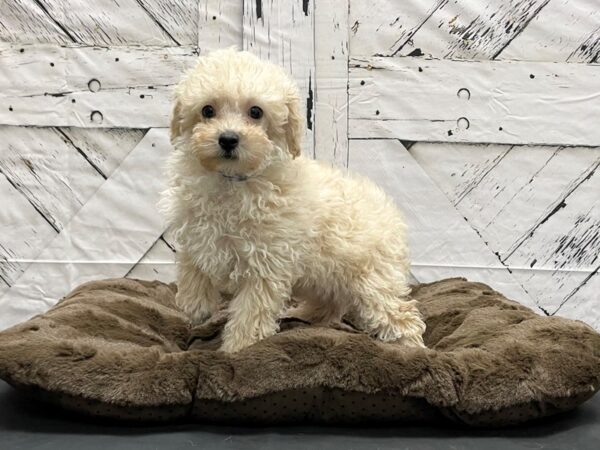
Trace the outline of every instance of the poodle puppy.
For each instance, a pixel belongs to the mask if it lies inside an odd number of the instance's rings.
[[[328,165],[301,156],[301,141],[305,127],[296,86],[279,67],[261,60],[249,53],[228,49],[216,51],[201,58],[195,67],[186,73],[176,89],[170,137],[174,148],[168,162],[169,185],[159,204],[176,238],[178,254],[178,291],[175,302],[198,324],[220,309],[221,293],[231,294],[221,347],[224,352],[235,352],[277,332],[279,319],[292,296],[300,304],[293,314],[313,323],[326,324],[340,320],[345,313],[351,315],[353,324],[382,341],[398,340],[409,346],[423,346],[422,336],[425,327],[414,300],[410,300],[408,282],[409,258],[403,219],[390,197],[366,178],[346,174]]]

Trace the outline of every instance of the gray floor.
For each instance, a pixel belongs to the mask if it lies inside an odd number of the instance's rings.
[[[31,402],[0,380],[0,450],[25,449],[171,449],[262,449],[285,450],[303,449],[318,450],[341,449],[345,450],[368,449],[479,449],[600,449],[600,394],[572,413],[524,426],[500,430],[474,430],[450,425],[445,427],[405,426],[378,428],[353,428],[304,426],[263,428],[210,426],[194,424],[159,426],[118,426],[96,423],[88,419],[62,413],[39,404]]]

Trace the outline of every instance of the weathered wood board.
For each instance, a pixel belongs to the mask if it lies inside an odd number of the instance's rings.
[[[456,59],[493,59],[498,57],[504,50],[548,4],[550,0],[469,0],[453,1],[445,0],[438,3],[436,9],[427,18],[406,44],[396,50],[395,55],[402,56],[423,54],[441,58]]]
[[[507,18],[504,2],[443,2],[436,14],[428,14],[409,39],[400,44],[403,48],[396,48],[396,55],[424,55],[436,58],[454,58],[483,60],[492,59],[581,63],[597,63],[600,43],[596,17],[598,10],[595,0],[561,0],[548,2],[520,2]],[[488,181],[497,180],[493,191],[478,189],[464,191],[464,198],[457,207],[495,252],[502,253],[502,247],[494,249],[495,236],[502,236],[509,246],[521,244],[530,237],[517,230],[535,229],[545,216],[538,217],[544,210],[548,216],[546,228],[565,235],[569,234],[569,224],[556,220],[556,215],[548,215],[563,201],[546,193],[552,193],[559,181],[578,190],[580,177],[573,172],[590,150],[597,153],[598,149],[586,149],[568,146],[561,154],[562,173],[556,159],[548,165],[557,167],[556,178],[545,176],[546,171],[539,172],[546,164],[549,154],[538,147],[524,147],[519,159],[507,158],[507,164],[494,162],[498,155],[494,146],[464,146],[442,142],[416,142],[410,150],[427,173],[442,184],[472,186],[478,183],[478,177],[483,173]],[[549,287],[542,302],[565,303],[558,313],[566,310],[570,316],[590,322],[598,316],[593,305],[598,296],[585,302],[577,295],[589,292],[589,287],[598,283],[598,276],[593,267],[581,268],[572,261],[561,269],[560,277],[542,282],[536,278],[524,283],[525,289],[535,291],[539,283]],[[586,282],[571,296],[561,297],[561,276],[580,271],[587,273]],[[513,190],[512,184],[519,179],[527,180],[527,187],[512,201],[506,195]],[[551,233],[537,234],[537,252],[552,246]],[[372,50],[363,54],[390,54],[384,46],[377,47],[374,38]],[[513,260],[509,263],[513,271],[533,270]],[[396,28],[403,26],[403,20],[410,26],[416,18],[409,16],[395,24]],[[397,32],[382,26],[378,33],[388,33],[391,40]],[[581,309],[567,308],[571,301],[580,301]],[[509,146],[501,146],[501,153],[514,152]],[[444,15],[442,8],[453,8],[453,13]],[[443,172],[448,178],[442,180],[435,174]],[[583,213],[586,203],[582,202],[578,209]],[[429,154],[429,158],[419,158],[420,153]],[[598,89],[592,87],[585,87],[591,93]],[[519,228],[507,228],[507,223]],[[571,65],[574,69],[585,66]],[[528,204],[524,199],[529,195]],[[569,120],[579,120],[578,116]]]
[[[314,134],[315,140],[314,155],[317,159],[331,162],[339,167],[347,167],[349,150],[348,145],[348,64],[349,54],[348,31],[348,18],[349,0],[337,0],[334,4],[321,2],[315,4],[315,37],[315,64],[318,69],[316,73],[315,106],[315,114],[316,118]]]
[[[119,165],[123,159],[137,144],[144,134],[142,130],[103,130],[75,128],[56,128],[8,127],[4,126],[0,128],[3,145],[0,161],[0,175],[3,181],[1,198],[7,207],[0,208],[0,223],[3,227],[0,252],[0,277],[9,285],[63,227]]]
[[[115,47],[111,48],[89,47],[70,48],[47,45],[26,46],[13,44],[0,46],[0,65],[3,69],[0,81],[0,124],[17,125],[138,128],[168,127],[171,105],[172,89],[186,69],[194,65],[197,59],[196,47]]]
[[[456,142],[600,146],[600,127],[594,126],[598,118],[589,111],[600,110],[600,67],[558,63],[540,63],[507,61],[499,62],[476,62],[422,59],[418,58],[376,58],[360,59],[352,58],[350,62],[350,103],[349,118],[351,138],[396,138],[414,141],[437,141]]]
[[[0,42],[19,42],[24,44],[33,43],[45,43],[66,44],[74,42],[72,38],[67,31],[63,29],[60,23],[48,16],[42,5],[34,0],[15,0],[11,2],[5,1],[0,2]]]
[[[244,2],[241,0],[213,0],[209,1],[197,2],[199,17],[198,21],[197,42],[200,53],[205,53],[212,50],[221,48],[234,47],[238,49],[242,49],[242,18]]]
[[[441,6],[447,4],[449,0],[428,0],[401,2],[394,0],[379,0],[375,2],[355,1],[351,2],[349,21],[350,48],[352,56],[393,56],[401,52],[407,45],[412,49],[412,38]]]
[[[351,140],[349,168],[373,179],[395,200],[403,212],[409,228],[409,239],[411,251],[411,270],[416,279],[421,282],[430,282],[442,277],[461,276],[486,282],[496,289],[530,307],[535,307],[535,302],[513,277],[507,268],[469,225],[463,216],[450,205],[446,198],[398,140]]]
[[[57,42],[63,44],[81,44],[99,46],[114,46],[128,44],[166,46],[191,44],[196,42],[198,11],[196,0],[101,0],[94,0],[93,7],[88,0],[13,0],[1,2],[0,37],[6,40],[26,43],[41,42]]]
[[[306,132],[304,137],[303,148],[304,153],[314,156],[314,117],[315,87],[314,18],[314,2],[291,0],[263,0],[253,1],[245,0],[243,15],[243,49],[283,67],[292,75],[298,85],[301,102],[306,112]]]
[[[503,59],[538,61],[550,61],[580,63],[597,63],[600,50],[600,6],[596,0],[551,0],[543,8],[496,58]]]
[[[596,219],[600,189],[597,185],[597,170],[600,163],[600,154],[596,148],[534,147],[517,146],[445,144],[442,155],[436,145],[410,147],[411,154],[457,209],[510,270],[518,281],[547,313],[553,314],[569,295],[597,271],[598,264],[600,225]],[[586,301],[590,306],[596,300],[592,297]],[[586,308],[578,318],[584,319]],[[538,158],[529,157],[534,151]]]
[[[5,328],[28,316],[42,312],[76,285],[97,278],[99,273],[106,277],[126,276],[162,234],[164,225],[156,209],[156,199],[165,186],[160,164],[169,152],[170,147],[167,129],[153,129],[148,132],[136,147],[127,156],[109,179],[104,182],[92,197],[63,228],[61,232],[52,240],[0,298],[0,328]]]
[[[141,259],[135,264],[125,276],[129,278],[133,278],[151,280],[158,280],[169,283],[176,280],[176,268],[174,256],[175,252],[172,246],[168,245],[162,237],[157,240]]]

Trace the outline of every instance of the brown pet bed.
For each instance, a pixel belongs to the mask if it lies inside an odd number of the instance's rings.
[[[380,343],[357,331],[313,327],[293,318],[283,321],[280,333],[232,356],[216,351],[224,318],[220,316],[192,330],[185,316],[174,307],[175,285],[125,279],[114,279],[83,284],[45,314],[0,333],[0,377],[17,387],[70,409],[104,417],[145,420],[190,419],[198,421],[278,423],[304,421],[327,423],[433,421],[444,417],[471,425],[502,425],[518,423],[572,409],[592,396],[600,387],[600,335],[583,323],[556,317],[543,317],[491,290],[488,286],[456,278],[416,286],[413,291],[427,323],[426,349],[410,349],[394,343]]]

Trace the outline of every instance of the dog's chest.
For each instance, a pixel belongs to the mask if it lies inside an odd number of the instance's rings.
[[[234,216],[224,216],[221,210],[221,214],[206,214],[195,216],[186,241],[195,261],[199,268],[222,286],[236,281],[248,271],[248,251],[258,239],[252,226],[243,223]]]
[[[290,267],[297,258],[297,252],[288,244],[290,228],[283,224],[285,209],[264,207],[264,203],[251,203],[229,199],[211,199],[189,209],[186,229],[182,235],[182,243],[192,256],[199,269],[208,275],[226,291],[233,292],[239,284],[239,280],[258,274],[273,273],[273,264]],[[282,235],[282,227],[287,229],[288,233]]]

